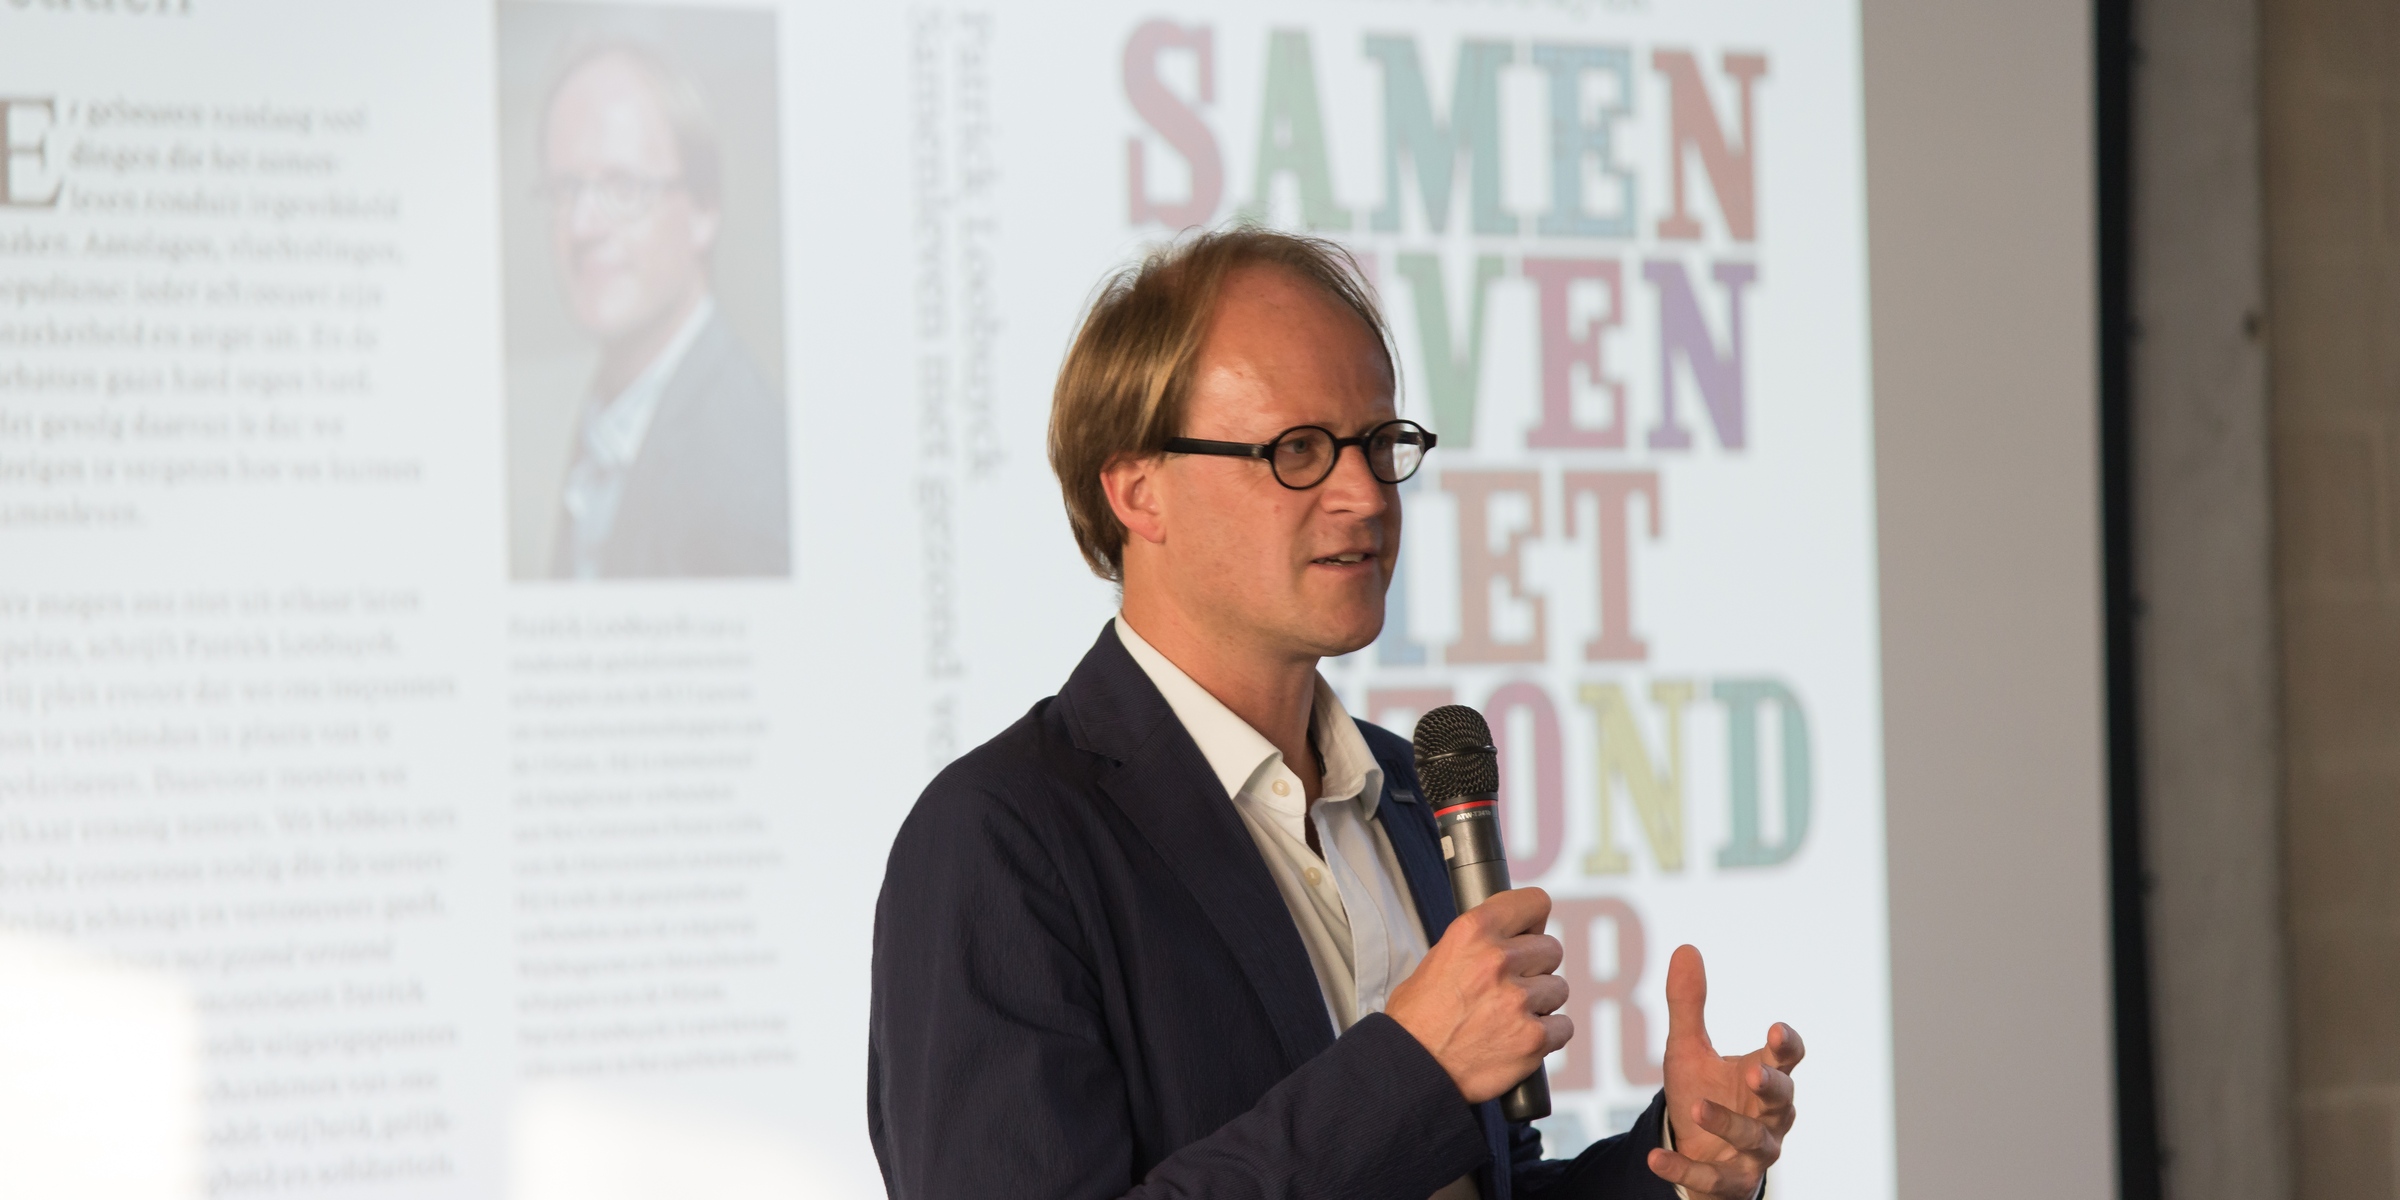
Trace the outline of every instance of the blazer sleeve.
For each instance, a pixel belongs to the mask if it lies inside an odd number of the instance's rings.
[[[1100,1200],[1107,1197],[1384,1197],[1419,1200],[1489,1157],[1481,1127],[1439,1064],[1400,1025],[1379,1014],[1362,1021],[1215,1132],[1174,1150],[1139,1179],[1131,1071],[1117,1042],[1089,936],[1059,870],[1025,818],[991,790],[935,781],[895,842],[875,920],[870,1027],[869,1126],[888,1191],[895,1200],[960,1200],[1010,1196]]]
[[[1540,1135],[1526,1122],[1510,1126],[1510,1146],[1516,1195],[1526,1200],[1677,1200],[1676,1188],[1648,1168],[1648,1150],[1663,1145],[1664,1093],[1662,1089],[1629,1131],[1589,1145],[1572,1160],[1542,1160]]]

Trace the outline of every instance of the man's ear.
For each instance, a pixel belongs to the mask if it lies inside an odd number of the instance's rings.
[[[1152,543],[1163,543],[1166,537],[1163,500],[1158,470],[1164,460],[1161,456],[1118,455],[1101,469],[1100,480],[1113,513],[1130,535]]]

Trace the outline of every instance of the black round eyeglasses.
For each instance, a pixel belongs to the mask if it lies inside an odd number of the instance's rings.
[[[1425,454],[1437,445],[1436,435],[1411,421],[1395,419],[1375,426],[1359,436],[1343,438],[1320,426],[1302,425],[1286,430],[1271,442],[1255,444],[1176,437],[1168,440],[1162,449],[1170,453],[1256,458],[1267,462],[1278,483],[1292,490],[1315,488],[1331,475],[1344,447],[1358,446],[1372,475],[1382,483],[1397,484],[1408,479],[1421,467]]]

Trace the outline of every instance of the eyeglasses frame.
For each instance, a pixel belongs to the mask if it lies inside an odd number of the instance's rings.
[[[644,194],[635,209],[605,217],[610,225],[625,225],[647,219],[671,193],[690,190],[686,175],[678,173],[664,176],[641,176],[622,174],[591,176],[563,176],[543,179],[531,189],[535,200],[546,208],[553,220],[570,214],[590,196],[595,204],[605,212],[608,203],[598,198],[599,190],[610,185],[639,187]]]
[[[1306,491],[1322,485],[1338,468],[1342,449],[1352,446],[1358,447],[1370,473],[1378,482],[1395,486],[1413,476],[1423,463],[1422,453],[1417,465],[1399,479],[1382,479],[1366,449],[1368,439],[1393,425],[1406,426],[1422,437],[1421,450],[1429,453],[1438,443],[1437,434],[1412,421],[1400,417],[1376,424],[1360,435],[1345,438],[1322,426],[1311,424],[1296,425],[1281,432],[1269,442],[1258,444],[1179,437],[1168,439],[1161,449],[1168,453],[1250,458],[1266,462],[1277,483],[1289,490]],[[1317,479],[1306,484],[1294,484],[1285,480],[1275,468],[1273,450],[1284,440],[1301,430],[1312,430],[1326,435],[1333,448],[1325,472]]]

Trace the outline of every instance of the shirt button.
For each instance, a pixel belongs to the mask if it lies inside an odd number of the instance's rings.
[[[1323,873],[1319,868],[1311,867],[1305,870],[1304,877],[1311,886],[1320,885],[1323,879]]]
[[[1290,789],[1287,782],[1279,779],[1273,782],[1272,787],[1273,792],[1279,796],[1283,796],[1288,795]]]

